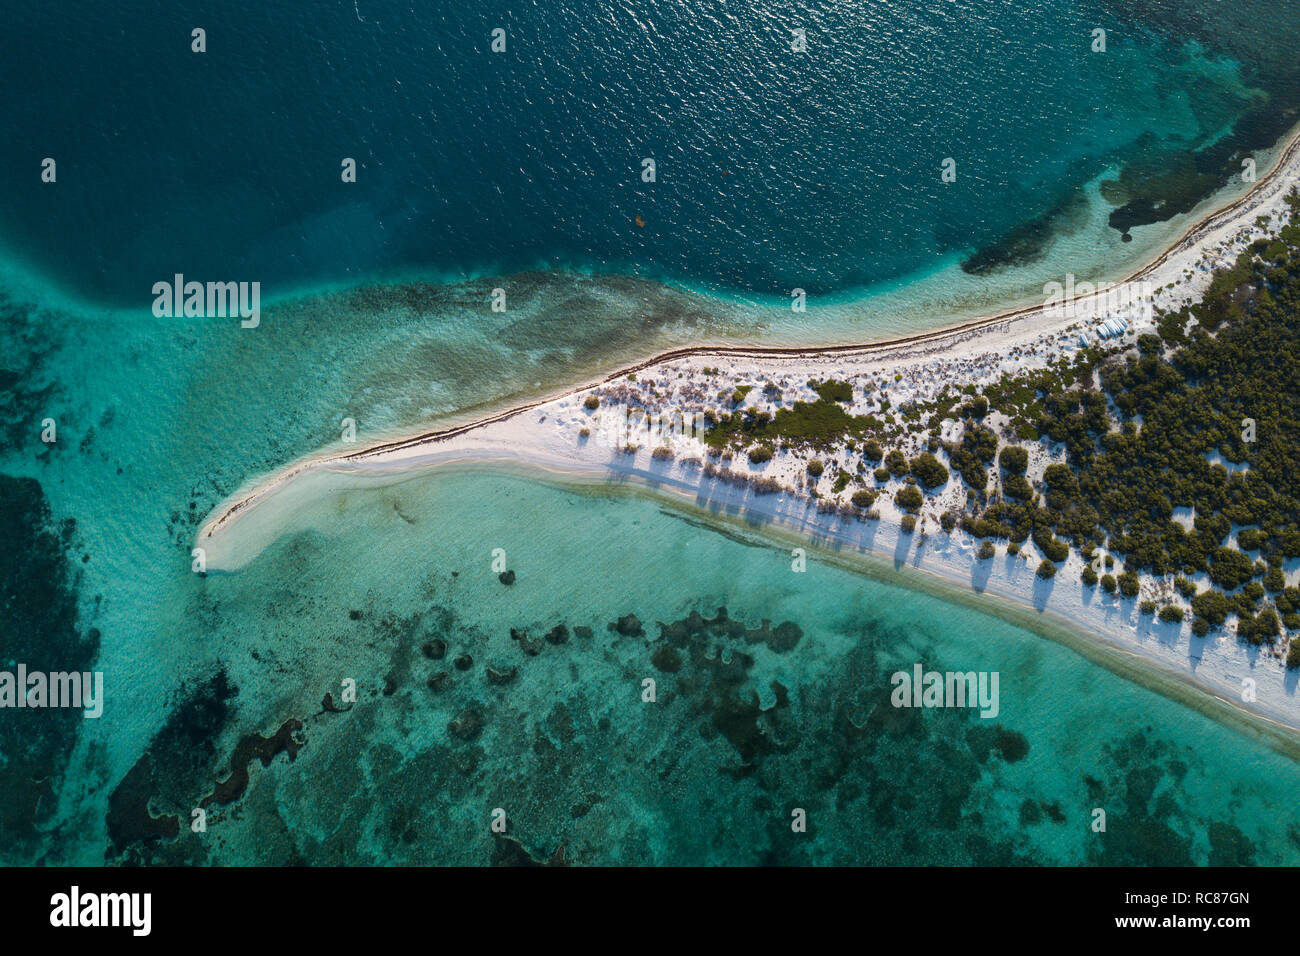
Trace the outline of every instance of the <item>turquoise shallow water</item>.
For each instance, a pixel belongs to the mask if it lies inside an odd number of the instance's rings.
[[[46,643],[26,655],[56,668],[94,639],[109,691],[102,720],[44,724],[40,753],[18,747],[34,727],[0,714],[11,781],[45,767],[48,794],[7,787],[5,859],[92,862],[107,860],[486,862],[525,852],[586,862],[1292,862],[1300,851],[1286,797],[1298,773],[1293,760],[999,618],[825,564],[814,554],[807,574],[792,574],[786,550],[755,544],[641,497],[579,494],[516,477],[443,474],[319,503],[303,533],[284,539],[240,572],[201,578],[191,572],[189,551],[198,522],[242,479],[319,445],[331,402],[377,415],[410,399],[402,355],[389,375],[357,334],[354,355],[334,338],[305,336],[293,362],[253,346],[228,352],[194,338],[160,336],[157,321],[107,311],[96,319],[9,303],[9,352],[30,360],[7,385],[16,412],[4,471],[40,482],[6,497],[10,521],[48,505],[37,530],[76,518],[65,539],[34,538],[14,550],[46,557],[31,617]],[[931,669],[998,670],[1002,712],[991,722],[962,711],[899,711],[888,706],[888,674],[917,662]],[[247,790],[230,804],[210,803],[211,837],[170,840],[169,824],[214,791],[238,752],[254,767]],[[747,631],[792,622],[802,636],[789,651],[715,621],[720,606]],[[360,691],[354,710],[334,714],[321,706],[350,676]],[[484,820],[500,806],[522,847],[494,839]],[[32,438],[46,414],[59,421],[60,441],[50,448]],[[506,588],[490,569],[496,547],[519,578]],[[645,634],[616,635],[607,625],[634,613]],[[240,741],[251,733],[267,738],[267,768]],[[787,820],[795,807],[809,812],[809,831],[796,840]],[[691,620],[693,612],[716,623],[671,626],[668,655],[658,625]],[[1108,811],[1107,838],[1088,829],[1094,808]],[[641,680],[658,680],[659,701],[641,703]],[[488,682],[487,666],[517,673],[509,685]],[[446,658],[426,658],[422,644],[445,640]],[[553,644],[544,636],[562,622],[568,640]],[[445,670],[445,689],[431,691],[426,680]],[[463,652],[474,660],[463,672],[450,663]],[[69,601],[77,618],[53,617]],[[235,391],[250,380],[276,387]]]
[[[1017,298],[1049,276],[1119,268],[1179,222],[1139,226],[1122,246],[1097,179],[1140,157],[1199,156],[1230,128],[1273,141],[1253,105],[1285,106],[1289,62],[1256,32],[1215,30],[1238,14],[1186,5],[1044,3],[1025,13],[963,5],[960,23],[939,7],[836,6],[811,21],[839,39],[808,75],[778,70],[786,10],[711,11],[717,28],[677,6],[655,24],[627,9],[579,26],[581,10],[511,13],[516,47],[564,39],[565,59],[526,55],[527,122],[501,122],[511,85],[483,83],[476,42],[488,20],[441,15],[445,51],[393,4],[328,5],[307,30],[289,14],[237,4],[209,24],[216,54],[200,76],[180,53],[125,63],[125,51],[188,35],[194,10],[86,12],[85,37],[131,23],[130,43],[93,57],[57,21],[59,5],[22,5],[13,19],[28,40],[0,68],[13,104],[5,131],[61,156],[58,191],[38,190],[26,154],[0,158],[0,214],[13,255],[0,266],[0,380],[6,616],[0,656],[49,667],[100,667],[110,688],[104,719],[0,712],[0,860],[486,862],[524,853],[587,862],[1294,862],[1300,837],[1288,808],[1297,770],[1292,760],[1002,619],[813,561],[808,574],[791,574],[785,552],[727,535],[640,497],[588,495],[494,475],[439,476],[349,498],[236,574],[200,578],[189,571],[196,526],[239,485],[338,439],[340,419],[354,417],[363,440],[544,392],[645,352],[695,340],[816,341],[894,333]],[[147,288],[174,271],[267,282],[264,324],[153,318]],[[1001,673],[999,718],[887,708],[888,673],[913,664]],[[1021,266],[974,278],[960,264],[977,247],[1050,210],[1049,247]],[[916,173],[906,157],[933,148],[938,130],[953,147],[990,144],[955,194]],[[207,839],[171,829],[228,776],[233,754],[254,768],[246,792],[219,791]],[[1098,17],[1114,25],[1110,70],[1064,51]],[[372,163],[347,199],[335,194],[335,153],[364,142]],[[670,160],[654,193],[621,174],[652,138]],[[833,304],[794,318],[781,298],[796,277]],[[485,307],[498,274],[538,263],[574,268],[511,274],[508,313]],[[628,67],[593,35],[658,38]],[[346,714],[321,707],[350,676],[361,698]],[[798,627],[794,648],[770,648],[761,620]],[[255,147],[239,163],[213,142],[233,128]],[[493,839],[486,822],[500,806],[519,845]],[[519,578],[507,589],[489,569],[498,546]],[[757,39],[743,56],[717,38],[730,30]],[[274,77],[258,66],[273,41],[284,62]],[[300,174],[314,150],[329,158],[329,174]],[[992,88],[1026,109],[1012,116],[985,96]],[[338,62],[334,75],[312,72],[322,47]],[[892,296],[887,307],[857,297],[863,284]],[[1107,836],[1087,828],[1095,807],[1108,811]],[[808,833],[790,832],[791,809],[808,811]],[[645,636],[607,628],[634,613]],[[645,235],[628,225],[634,207],[651,213]],[[656,704],[638,697],[645,676],[659,681]],[[434,662],[420,647],[444,639],[449,656]],[[38,439],[46,417],[59,427],[54,446]],[[32,71],[38,58],[85,69]]]
[[[208,663],[240,690],[227,726],[212,727],[219,754],[235,728],[268,731],[299,718],[305,743],[293,761],[256,774],[239,810],[212,817],[221,845],[189,837],[162,855],[219,861],[484,862],[507,853],[486,826],[494,809],[505,809],[511,835],[533,856],[549,860],[561,844],[570,863],[722,863],[1293,863],[1300,859],[1300,831],[1285,798],[1300,778],[1293,760],[1090,663],[1062,646],[983,613],[842,570],[812,556],[806,572],[794,573],[788,552],[748,535],[720,534],[641,495],[575,492],[519,478],[471,473],[429,477],[323,504],[311,530],[282,541],[241,572],[203,579],[173,574],[179,620],[203,624],[180,639],[207,648]],[[998,671],[1000,713],[987,721],[966,710],[902,710],[890,706],[890,674],[920,663],[931,670]],[[213,780],[157,743],[154,780],[172,798],[209,792]],[[321,712],[320,699],[355,678],[360,700],[346,713]],[[497,547],[517,577],[507,588],[491,569]],[[791,812],[808,814],[808,832],[791,832]],[[429,660],[421,646],[444,641],[445,658]],[[1105,834],[1089,829],[1097,807],[1108,814]],[[654,703],[641,699],[647,676],[657,681]],[[493,685],[488,671],[514,679]]]

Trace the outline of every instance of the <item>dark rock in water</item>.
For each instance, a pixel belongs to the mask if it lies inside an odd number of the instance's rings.
[[[331,693],[327,692],[322,699],[322,706],[323,712],[330,713],[344,713],[351,709],[351,707],[340,707],[335,704]]]
[[[586,626],[576,626],[574,629],[574,633],[578,638],[586,640],[590,639],[594,636],[591,628]]]
[[[353,609],[348,612],[349,619],[355,621],[361,619],[362,615],[362,611],[355,609]]]
[[[652,655],[652,665],[661,672],[676,673],[681,669],[682,663],[680,655],[670,645],[662,645]]]
[[[110,796],[107,823],[114,850],[129,853],[125,861],[134,864],[149,863],[160,841],[178,836],[181,817],[155,817],[149,807],[155,800],[161,805],[173,804],[165,795],[179,782],[186,793],[210,780],[210,765],[217,760],[214,741],[225,726],[233,708],[229,703],[239,693],[223,670],[219,670],[208,679],[180,685],[181,701],[132,769]],[[0,789],[0,793],[12,798],[12,790]]]
[[[562,623],[557,625],[545,634],[545,639],[550,643],[554,645],[565,644],[568,640],[568,628]]]
[[[179,818],[173,815],[154,817],[148,808],[152,792],[153,763],[147,751],[110,795],[108,817],[109,833],[115,847],[121,849],[133,843],[164,839],[173,839],[179,835]]]
[[[529,639],[526,629],[518,629],[512,628],[510,632],[511,638],[519,642],[522,649],[528,656],[537,656],[541,651],[543,647],[542,642]]]
[[[1229,823],[1214,821],[1209,824],[1208,833],[1210,843],[1209,866],[1254,866],[1256,849],[1252,841],[1240,830]]]
[[[471,655],[467,654],[461,654],[453,661],[454,665],[457,670],[466,671],[472,668],[473,664],[473,659]]]
[[[539,855],[535,855],[528,851],[520,841],[509,835],[496,833],[494,837],[495,843],[492,855],[492,865],[502,867],[562,867],[567,866],[563,843],[559,844],[549,860],[545,860]]]
[[[200,802],[200,806],[206,807],[214,803],[221,805],[232,803],[242,797],[249,783],[249,764],[256,758],[267,768],[279,753],[284,752],[292,763],[302,745],[294,736],[303,726],[301,722],[292,718],[285,721],[271,737],[264,737],[255,733],[243,737],[237,745],[231,760],[231,774],[225,781],[217,783],[214,791]]]
[[[1027,738],[1019,732],[999,728],[999,732],[994,740],[994,745],[998,750],[1005,761],[1009,763],[1014,763],[1027,755],[1030,748]]]
[[[737,686],[743,683],[747,678],[747,672],[754,666],[754,659],[752,655],[737,650],[732,652],[730,660],[726,660],[724,655],[720,655],[711,661],[706,660],[704,664],[708,669],[714,682],[719,686]]]
[[[769,648],[778,653],[784,653],[793,649],[802,638],[802,632],[798,625],[787,620],[778,625],[769,635],[766,642]]]
[[[486,670],[487,682],[492,685],[505,685],[514,681],[518,673],[517,667],[495,667],[491,665],[487,665]]]
[[[1132,238],[1131,233],[1127,232],[1122,234],[1121,239],[1124,242],[1131,242]]]
[[[1000,725],[988,726],[980,724],[967,730],[966,740],[976,760],[982,763],[986,761],[991,751],[996,750],[1007,763],[1013,763],[1023,758],[1029,752],[1030,746],[1026,737],[1018,732],[1006,729]]]
[[[438,660],[442,659],[446,653],[446,642],[441,639],[434,639],[423,644],[421,649],[423,654],[429,659]]]
[[[738,753],[746,765],[752,765],[757,757],[775,752],[777,748],[771,737],[765,733],[759,722],[761,715],[757,695],[751,692],[746,698],[726,697],[719,701],[712,715],[712,726],[728,740]]]
[[[384,679],[384,685],[382,693],[385,697],[392,696],[398,688],[398,684],[395,678],[392,674],[387,674]]]
[[[450,674],[446,671],[440,671],[427,678],[426,685],[430,690],[437,691],[443,691],[451,686]]]
[[[463,711],[448,724],[448,732],[460,740],[469,741],[476,739],[482,732],[485,722],[484,716],[478,708],[470,707]]]
[[[98,650],[97,642],[82,638],[78,620],[77,579],[69,563],[70,553],[77,547],[74,519],[54,520],[39,481],[0,474],[0,628],[1,668],[12,672],[16,662],[25,662],[30,673],[90,671]],[[0,719],[0,857],[10,864],[37,853],[52,831],[48,826],[59,804],[60,781],[84,725],[94,724],[73,707],[28,711],[26,719],[12,711]],[[27,395],[20,377],[7,363],[22,360],[7,352],[0,366],[0,438],[6,439],[5,450],[26,448],[28,422],[40,420],[34,405],[28,415],[26,397],[43,404],[50,396],[44,393]]]
[[[660,632],[660,639],[678,647],[682,647],[688,644],[691,636],[690,632],[685,621],[677,621],[669,623],[656,622]]]
[[[508,586],[513,584],[516,579],[516,573],[512,570],[506,570],[499,575],[499,579],[501,583]]]
[[[1042,811],[1039,805],[1031,799],[1026,799],[1022,801],[1019,810],[1019,821],[1022,826],[1033,825],[1038,824],[1042,818]]]
[[[635,614],[628,614],[609,624],[609,629],[615,631],[623,636],[641,636],[644,632],[640,621]]]

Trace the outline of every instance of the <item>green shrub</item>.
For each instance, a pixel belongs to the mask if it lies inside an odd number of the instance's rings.
[[[823,462],[817,459],[812,459],[807,464],[807,470],[808,474],[815,478],[820,477],[824,471],[824,466]]]
[[[1054,463],[1044,470],[1043,481],[1050,489],[1062,491],[1068,494],[1073,494],[1077,489],[1077,483],[1072,470],[1068,465],[1061,463]]]
[[[1238,548],[1243,551],[1253,551],[1260,550],[1267,542],[1269,536],[1257,528],[1247,528],[1239,532],[1237,538]]]
[[[1149,600],[1143,600],[1139,606],[1139,613],[1143,615],[1152,615],[1156,613],[1157,609],[1157,605],[1155,601]]]
[[[1294,669],[1300,666],[1300,639],[1294,639],[1289,643],[1286,665],[1288,669]]]
[[[1048,559],[1054,562],[1061,562],[1067,559],[1069,555],[1069,546],[1064,542],[1053,537],[1048,529],[1034,530],[1033,537],[1034,544]]]
[[[598,397],[594,395],[588,395],[584,401],[584,407],[589,410],[593,410],[599,407],[600,401]]]
[[[996,549],[991,540],[983,540],[977,551],[977,558],[981,560],[986,560],[994,557],[996,553]]]
[[[1232,548],[1226,547],[1217,547],[1212,553],[1209,564],[1209,576],[1212,582],[1226,590],[1233,590],[1249,581],[1254,575],[1254,564],[1246,555]]]
[[[1117,585],[1115,577],[1107,572],[1100,579],[1100,583],[1102,590],[1109,594],[1115,593]]]
[[[909,485],[900,489],[896,495],[895,500],[900,508],[910,512],[914,512],[920,509],[924,501],[924,498],[920,490],[914,486]]]
[[[937,459],[934,455],[928,452],[924,452],[912,460],[910,467],[911,474],[915,476],[920,483],[928,489],[940,486],[947,482],[949,475],[948,471]]]
[[[1192,599],[1192,611],[1196,616],[1204,619],[1211,625],[1216,627],[1223,624],[1228,614],[1232,609],[1232,603],[1220,592],[1211,590],[1196,594]]]
[[[1001,468],[1010,475],[1024,476],[1028,465],[1028,451],[1022,447],[1009,445],[1003,447],[999,453],[998,460]]]
[[[988,476],[985,465],[992,462],[996,455],[998,444],[997,436],[986,426],[966,424],[961,441],[947,446],[952,468],[959,473],[972,490],[983,490],[987,484]]]
[[[1137,596],[1140,589],[1140,580],[1137,574],[1131,571],[1124,571],[1118,577],[1118,585],[1120,593],[1125,597],[1130,598]]]
[[[1162,622],[1169,623],[1179,623],[1183,622],[1185,618],[1185,611],[1180,607],[1172,605],[1164,605],[1159,612],[1159,618]]]
[[[869,462],[876,463],[882,460],[884,452],[879,442],[874,439],[867,439],[862,444],[861,449],[863,459]]]
[[[854,506],[862,508],[868,508],[873,504],[875,497],[874,493],[865,489],[855,491],[852,496],[851,501]]]
[[[1099,580],[1097,575],[1091,566],[1085,566],[1081,574],[1081,579],[1084,585],[1088,587],[1095,587]]]
[[[1254,629],[1256,634],[1271,643],[1281,633],[1281,627],[1279,619],[1275,610],[1271,608],[1266,608],[1255,618]]]
[[[907,534],[910,534],[914,532],[916,525],[916,517],[910,513],[902,517],[901,524],[902,531]]]
[[[890,473],[888,469],[883,467],[879,467],[874,470],[873,475],[876,480],[881,483],[888,481],[890,477]]]
[[[1033,489],[1029,482],[1022,474],[1010,474],[1004,479],[1002,484],[1004,495],[1009,498],[1020,501],[1027,501],[1033,497]]]
[[[1036,573],[1039,578],[1044,579],[1051,579],[1057,572],[1057,566],[1049,560],[1043,558],[1038,567]]]
[[[814,390],[823,401],[846,403],[852,401],[852,386],[847,382],[832,380],[822,381],[810,380],[807,385]]]
[[[748,458],[751,463],[758,464],[769,461],[773,456],[773,448],[769,445],[761,444],[752,447],[748,451]]]
[[[891,449],[884,458],[886,468],[893,477],[900,477],[908,472],[908,463],[902,451],[895,449]]]

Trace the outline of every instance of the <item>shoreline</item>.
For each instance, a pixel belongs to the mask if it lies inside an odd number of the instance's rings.
[[[208,537],[232,518],[279,485],[307,469],[335,462],[346,462],[449,439],[474,429],[484,427],[677,359],[712,357],[748,358],[777,357],[809,358],[878,354],[925,345],[955,347],[968,339],[997,328],[1043,317],[1044,306],[1036,305],[1009,309],[951,325],[891,339],[805,347],[704,344],[663,351],[621,367],[596,380],[574,385],[543,397],[486,416],[432,430],[381,439],[354,452],[320,451],[255,480],[230,496],[213,513],[220,517],[206,521],[200,529],[199,538]],[[1253,212],[1267,189],[1285,179],[1300,180],[1300,124],[1281,147],[1269,171],[1244,194],[1220,206],[1189,225],[1171,246],[1115,284],[1138,282],[1166,266],[1177,256],[1192,251],[1213,232],[1223,230]],[[1063,327],[1076,321],[1074,316],[1056,320]],[[1284,174],[1292,166],[1297,167],[1290,178]],[[1078,302],[1078,295],[1065,304]],[[1044,325],[1043,332],[1054,327]]]
[[[1010,581],[990,576],[977,588],[961,560],[942,560],[943,548],[932,551],[940,560],[930,561],[925,542],[913,547],[922,535],[903,532],[894,521],[823,520],[811,502],[756,494],[717,478],[697,486],[665,472],[621,462],[577,462],[538,447],[524,448],[505,440],[431,450],[417,460],[372,462],[339,469],[329,475],[336,482],[325,495],[310,495],[305,504],[323,506],[330,496],[391,487],[439,473],[489,473],[545,483],[578,493],[645,496],[685,517],[709,523],[717,533],[754,536],[765,548],[811,547],[810,557],[905,590],[918,591],[968,606],[1064,646],[1116,674],[1242,732],[1257,736],[1278,752],[1300,762],[1300,709],[1294,696],[1280,699],[1262,692],[1254,710],[1232,696],[1223,682],[1208,679],[1095,621],[1069,615],[1070,608],[1054,608],[1049,601],[1038,606]],[[1203,662],[1217,639],[1200,639]],[[1073,554],[1062,571],[1080,570],[1083,564]],[[1017,577],[1033,582],[1033,570],[1027,567]],[[239,566],[256,555],[231,555]],[[277,528],[266,544],[281,536]]]

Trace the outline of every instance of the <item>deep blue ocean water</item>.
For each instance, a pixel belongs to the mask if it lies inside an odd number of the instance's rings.
[[[261,280],[267,292],[413,272],[451,277],[549,265],[650,276],[761,295],[846,290],[922,272],[953,252],[969,254],[1076,198],[1081,183],[1122,162],[1192,155],[1295,82],[1271,51],[1244,47],[1217,4],[1182,3],[1176,18],[1158,4],[1093,0],[925,0],[915,3],[519,3],[410,3],[405,0],[329,0],[308,4],[172,2],[74,6],[21,1],[6,9],[7,52],[0,65],[7,106],[0,120],[0,239],[42,271],[91,300],[139,305],[154,282],[179,271],[195,278]],[[40,161],[57,160],[58,185],[40,183]],[[355,185],[340,181],[345,156],[360,164]],[[207,53],[190,51],[194,27],[206,29]],[[506,30],[506,51],[490,52],[492,29]],[[1091,52],[1095,28],[1107,29],[1107,52]],[[956,160],[957,182],[941,182],[941,163]],[[657,182],[640,179],[646,157],[657,161]],[[792,52],[795,28],[806,30],[807,52]]]

